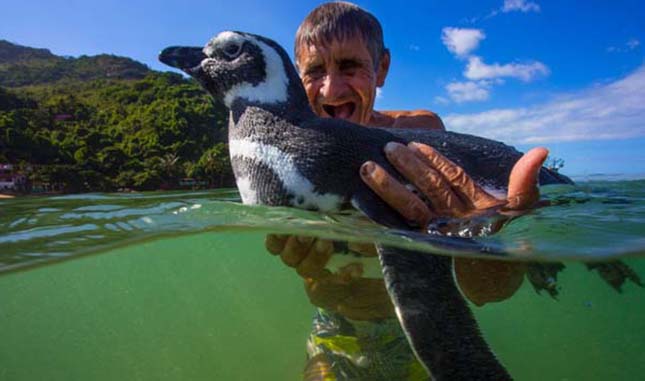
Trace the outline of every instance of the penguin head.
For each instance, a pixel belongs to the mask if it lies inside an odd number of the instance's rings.
[[[288,88],[295,72],[286,52],[277,43],[264,37],[241,32],[225,31],[212,38],[203,48],[195,47],[168,47],[160,53],[159,60],[167,65],[180,69],[197,80],[215,99],[222,101],[229,109],[236,100],[245,100],[249,102],[269,104],[285,102],[289,99]]]

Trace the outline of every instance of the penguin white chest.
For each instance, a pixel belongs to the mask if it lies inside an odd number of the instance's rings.
[[[229,140],[229,149],[232,158],[238,158],[247,159],[269,168],[282,184],[286,192],[292,196],[291,206],[304,209],[317,209],[323,211],[338,211],[342,205],[343,200],[341,195],[317,192],[312,182],[304,176],[298,168],[295,160],[291,155],[272,145],[254,141],[250,139]],[[236,182],[244,204],[255,204],[260,203],[257,191],[254,187],[263,179],[250,179],[248,174],[241,174],[236,176]]]

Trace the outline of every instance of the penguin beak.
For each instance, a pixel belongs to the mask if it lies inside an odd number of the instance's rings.
[[[201,64],[201,62],[207,57],[203,52],[201,47],[181,47],[175,46],[166,48],[160,53],[158,59],[163,63],[172,67],[180,69],[190,74],[190,70]]]

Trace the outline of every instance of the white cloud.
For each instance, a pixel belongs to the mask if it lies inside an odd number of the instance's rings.
[[[419,51],[421,50],[420,46],[414,44],[410,44],[409,47],[410,50],[415,51]]]
[[[501,11],[505,13],[511,12],[518,11],[525,13],[530,12],[540,12],[540,7],[537,3],[529,1],[521,0],[505,0],[503,5]]]
[[[480,57],[472,56],[469,60],[468,64],[464,72],[464,76],[471,80],[491,79],[505,77],[517,78],[525,82],[529,82],[538,77],[547,76],[550,72],[547,66],[540,62],[536,61],[525,64],[513,63],[501,65],[497,63],[490,65],[484,63]]]
[[[640,41],[638,39],[632,38],[631,39],[627,41],[624,45],[619,47],[613,46],[608,47],[607,50],[608,52],[613,53],[617,52],[618,53],[622,53],[630,51],[635,49],[640,45]]]
[[[442,41],[449,51],[460,57],[463,57],[478,47],[480,41],[485,39],[485,35],[480,29],[470,29],[460,28],[446,27],[442,29]]]
[[[450,102],[447,98],[440,96],[435,96],[434,98],[434,102],[438,104],[445,105],[449,104]]]
[[[483,18],[486,19],[491,18],[496,16],[501,13],[520,12],[524,13],[533,12],[540,12],[541,9],[539,5],[535,2],[523,0],[505,0],[503,5],[499,8],[492,11],[486,16]],[[479,18],[474,18],[472,22],[477,22]]]
[[[626,44],[629,49],[632,50],[639,46],[640,45],[640,41],[636,39],[632,38],[634,39],[630,39]]]
[[[452,114],[443,118],[447,128],[450,130],[480,135],[514,144],[540,144],[551,142],[586,140],[623,139],[645,136],[645,65],[643,65],[626,77],[604,85],[596,86],[577,92],[555,96],[548,102],[524,108],[508,109],[495,109],[475,114]]]
[[[381,87],[377,87],[376,90],[376,95],[375,99],[377,100],[381,100],[383,97],[383,89]]]
[[[550,74],[549,68],[543,63],[536,61],[526,63],[492,64],[491,65],[484,63],[481,57],[470,54],[486,36],[482,30],[462,28],[444,27],[442,31],[442,41],[449,51],[453,53],[460,59],[467,59],[468,63],[462,75],[469,81],[457,81],[450,83],[445,87],[448,97],[453,101],[458,103],[488,100],[492,86],[503,83],[502,78],[506,77],[515,78],[525,82],[530,82],[536,78]],[[445,104],[449,99],[441,97],[434,102]],[[508,6],[529,6],[534,3],[520,4],[516,2]]]
[[[447,93],[452,100],[458,103],[488,100],[490,95],[489,91],[490,83],[483,81],[475,82],[471,81],[465,82],[452,82],[445,86]]]

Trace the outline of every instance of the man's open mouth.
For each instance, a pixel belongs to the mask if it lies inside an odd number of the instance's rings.
[[[326,113],[333,118],[350,119],[354,112],[356,108],[355,103],[351,102],[341,104],[337,105],[323,105],[322,107],[325,112]]]

